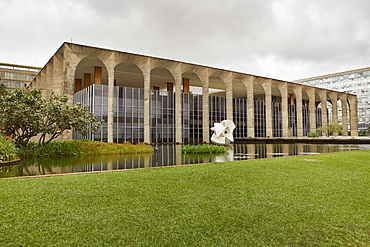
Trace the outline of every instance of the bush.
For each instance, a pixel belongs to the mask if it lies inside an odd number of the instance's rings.
[[[65,156],[88,155],[98,155],[105,154],[109,155],[120,154],[132,154],[153,153],[153,147],[145,144],[140,143],[135,145],[128,143],[121,144],[100,142],[82,139],[77,140],[63,141],[53,141],[44,145],[39,145],[38,143],[30,142],[25,146],[20,148],[18,153],[21,158],[25,157],[29,158],[34,157],[56,157]]]
[[[203,144],[201,145],[185,145],[181,147],[181,152],[184,153],[202,154],[209,153],[224,153],[227,151],[227,147],[208,144]]]
[[[319,134],[315,132],[311,133],[310,134],[309,132],[308,137],[319,137]]]
[[[18,153],[20,157],[47,157],[70,156],[74,156],[79,154],[78,149],[77,151],[76,143],[69,141],[53,141],[44,145],[40,145],[37,143],[31,142],[29,143],[25,146],[20,148]]]
[[[17,151],[17,149],[14,144],[13,140],[9,137],[5,137],[0,135],[0,162],[9,161],[11,161],[17,159],[16,153]]]

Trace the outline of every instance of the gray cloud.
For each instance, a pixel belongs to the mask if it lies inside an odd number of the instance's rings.
[[[369,66],[367,58],[370,54],[370,34],[368,30],[370,23],[370,8],[366,0],[351,1],[343,0],[313,0],[309,1],[297,0],[252,0],[232,0],[228,1],[214,0],[182,0],[178,1],[164,0],[151,1],[145,0],[128,1],[116,0],[83,0],[79,1],[65,0],[0,0],[0,8],[4,11],[0,18],[3,24],[0,28],[0,61],[5,62],[43,66],[64,41],[68,41],[95,46],[195,63],[281,79],[289,80]]]

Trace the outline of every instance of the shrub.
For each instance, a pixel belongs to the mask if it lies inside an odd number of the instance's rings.
[[[13,140],[9,137],[5,137],[0,135],[0,162],[6,161],[10,161],[16,159],[17,157],[16,155],[17,149],[14,144]]]
[[[311,133],[310,134],[309,132],[308,137],[319,137],[319,134],[315,132]]]
[[[227,147],[208,144],[203,144],[201,145],[185,145],[181,147],[181,152],[184,153],[202,154],[209,153],[224,153],[227,151]]]
[[[44,145],[38,145],[38,143],[30,142],[25,146],[20,148],[18,153],[20,157],[47,157],[70,156],[74,156],[79,154],[79,153],[76,147],[76,143],[69,141],[53,141]]]

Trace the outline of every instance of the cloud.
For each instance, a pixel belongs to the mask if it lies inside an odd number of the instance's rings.
[[[228,1],[218,0],[159,0],[155,1],[141,0],[132,1],[120,0],[82,0],[78,1],[66,0],[0,0],[0,7],[3,11],[0,20],[7,24],[0,27],[2,38],[0,42],[0,60],[6,62],[43,66],[64,41],[72,41],[78,43],[189,62],[281,79],[290,80],[361,67],[369,66],[367,58],[370,54],[369,43],[370,10],[366,0],[353,1],[339,0],[335,1],[327,0],[273,0],[232,0]]]

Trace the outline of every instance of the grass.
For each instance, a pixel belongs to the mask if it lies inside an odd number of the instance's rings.
[[[27,179],[10,179],[0,180],[0,241],[2,246],[370,246],[370,167],[368,159],[370,151],[354,151],[335,154],[324,154],[313,156],[291,157],[187,166],[134,170],[120,172]]]
[[[181,147],[181,151],[182,153],[201,154],[221,153],[225,153],[228,149],[224,146],[215,145],[207,144],[202,144],[198,145],[185,145]]]
[[[71,140],[69,141],[53,141],[43,146],[38,146],[37,143],[28,143],[28,145],[19,149],[18,154],[21,158],[46,157],[75,156],[78,155],[97,155],[130,154],[153,153],[153,147],[142,143],[136,144],[124,143],[120,144],[114,143],[108,143],[96,141],[82,140]]]

